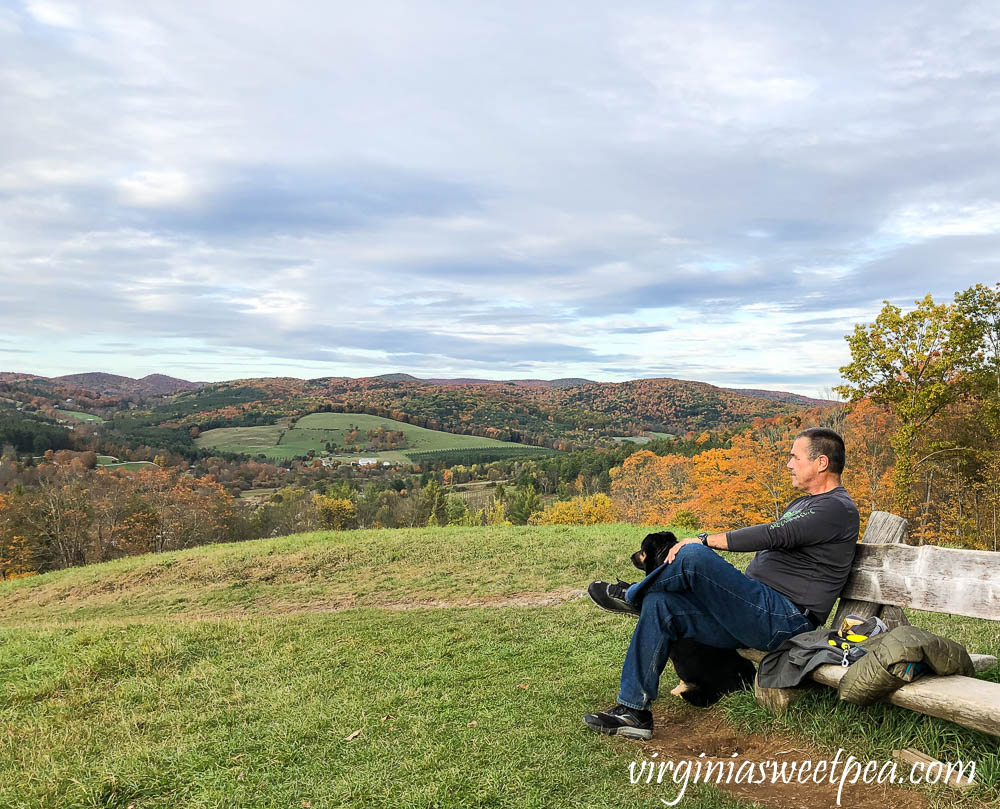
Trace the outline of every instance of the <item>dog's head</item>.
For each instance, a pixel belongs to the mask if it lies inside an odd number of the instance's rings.
[[[663,564],[670,549],[677,541],[676,535],[668,531],[649,533],[643,539],[639,551],[632,554],[631,559],[634,566],[648,575],[659,566]]]

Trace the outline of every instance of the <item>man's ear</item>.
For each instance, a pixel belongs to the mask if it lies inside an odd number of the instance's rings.
[[[818,471],[822,472],[827,470],[829,467],[829,460],[828,456],[823,455],[819,455],[816,459],[820,461]]]

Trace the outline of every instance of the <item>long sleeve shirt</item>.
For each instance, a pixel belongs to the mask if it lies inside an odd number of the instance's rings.
[[[746,571],[746,575],[782,593],[802,609],[808,609],[825,622],[850,573],[859,533],[859,515],[853,500],[841,485],[828,492],[800,497],[792,502],[776,522],[726,532],[729,550],[739,552],[758,551]]]

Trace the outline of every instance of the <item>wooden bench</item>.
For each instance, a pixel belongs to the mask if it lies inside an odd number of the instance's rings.
[[[856,554],[853,569],[843,592],[831,626],[836,628],[847,614],[881,618],[891,628],[908,623],[903,608],[965,616],[997,621],[997,645],[1000,649],[1000,553],[951,549],[928,545],[915,547],[904,544],[908,528],[906,520],[886,512],[873,512]],[[886,702],[955,723],[1000,737],[1000,684],[958,675],[945,677],[925,676],[896,690]],[[805,688],[777,689],[763,688],[757,683],[755,691],[758,701],[780,714],[795,699],[805,693]],[[812,673],[812,681],[835,688],[846,671],[842,666],[822,665]],[[993,655],[971,654],[977,673],[997,663]],[[758,663],[767,653],[758,650],[739,650],[742,655]]]

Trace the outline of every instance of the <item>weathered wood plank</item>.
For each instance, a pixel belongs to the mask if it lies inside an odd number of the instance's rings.
[[[900,607],[891,605],[882,605],[878,615],[890,630],[899,626],[910,625],[908,620]]]
[[[737,649],[738,654],[754,663],[759,665],[762,659],[766,656],[767,652],[760,650],[744,648],[744,649]]]
[[[916,547],[904,545],[868,545],[861,543],[857,549],[853,569],[841,597],[852,600],[995,620],[1000,620],[1000,554],[990,551],[961,550],[927,545]]]
[[[913,683],[903,686],[891,695],[888,701],[892,704],[956,723],[963,726],[1000,736],[1000,684],[968,677],[956,676],[941,677],[925,676]],[[804,687],[781,689],[763,688],[755,681],[754,692],[757,703],[780,715],[808,691]],[[812,674],[813,681],[835,688],[848,669],[841,666],[825,665],[817,668]],[[971,658],[977,673],[996,664],[997,658],[990,655],[971,654]],[[759,650],[739,649],[738,653],[758,665],[766,653]]]
[[[859,548],[866,545],[902,545],[906,540],[908,532],[908,521],[889,512],[873,511],[870,516]],[[876,600],[849,597],[842,594],[831,627],[838,627],[846,615],[853,614],[864,618],[878,616],[891,627],[908,623],[901,610],[895,608],[889,609]]]
[[[908,534],[908,523],[905,519],[891,513],[882,511],[873,511],[870,515],[862,542],[866,544],[904,544]]]
[[[925,676],[894,691],[886,701],[894,705],[953,722],[965,727],[1000,736],[1000,684],[968,677],[954,675],[945,677]],[[817,668],[812,675],[813,680],[835,688],[848,669],[839,666],[825,665]]]

